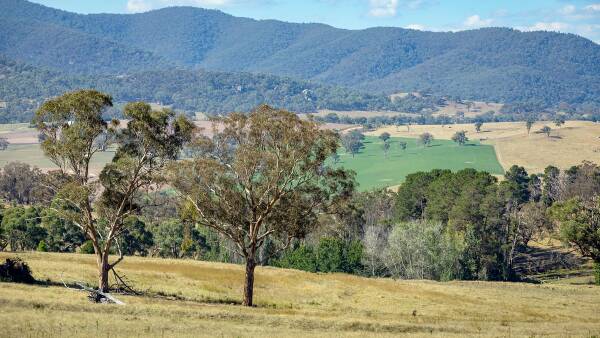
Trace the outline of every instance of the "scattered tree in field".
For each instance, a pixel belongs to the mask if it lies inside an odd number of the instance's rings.
[[[399,141],[398,143],[400,148],[402,149],[400,150],[404,150],[403,151],[407,149],[407,142],[403,141]]]
[[[553,122],[556,126],[558,128],[559,128],[563,125],[564,125],[566,121],[565,120],[561,115],[557,115],[559,116],[556,116]]]
[[[578,198],[574,198],[564,202],[560,202],[553,205],[549,210],[550,217],[558,224],[560,233],[562,240],[578,250],[581,255],[590,258],[594,261],[596,273],[596,284],[600,285],[600,219],[598,216],[600,213],[600,204],[597,198],[591,201],[583,201]]]
[[[8,147],[10,143],[7,138],[3,137],[0,137],[0,151],[6,150]]]
[[[110,127],[102,118],[102,113],[112,105],[112,97],[94,90],[81,90],[68,93],[44,103],[37,111],[34,121],[39,131],[45,136],[41,146],[44,153],[70,179],[60,189],[54,198],[52,208],[60,218],[73,223],[89,238],[97,258],[99,291],[109,292],[108,272],[123,259],[123,253],[117,246],[120,256],[114,263],[109,263],[109,254],[115,247],[119,238],[127,229],[125,219],[138,211],[136,200],[141,190],[150,191],[156,188],[156,176],[167,162],[176,158],[184,143],[189,139],[194,124],[182,117],[176,118],[171,110],[153,111],[147,103],[130,103],[124,109],[124,115],[129,121],[126,128],[117,131],[113,122]],[[113,160],[104,167],[96,181],[92,178],[89,171],[92,159],[102,146],[97,140],[106,132],[114,133],[119,145]]]
[[[530,131],[534,124],[535,124],[535,120],[531,119],[529,119],[526,121],[526,125],[527,133],[530,134]]]
[[[549,136],[550,138],[550,134],[552,129],[548,126],[544,126],[544,127],[540,129],[540,132],[546,134],[548,138]]]
[[[387,132],[383,132],[379,137],[379,139],[381,139],[384,143],[386,142],[390,139],[391,135]]]
[[[483,122],[482,121],[478,121],[474,124],[476,132],[478,133],[480,132],[483,125]]]
[[[425,146],[430,146],[430,145],[434,139],[434,136],[431,134],[427,132],[425,132],[419,136],[419,142]]]
[[[317,225],[317,217],[351,195],[354,185],[353,176],[342,169],[334,169],[324,166],[325,160],[337,151],[339,137],[331,131],[321,130],[316,123],[300,119],[296,114],[277,110],[267,106],[261,106],[248,115],[234,113],[220,120],[224,128],[211,138],[200,135],[194,143],[198,148],[196,157],[173,165],[170,171],[170,181],[182,196],[185,208],[198,224],[215,230],[235,243],[234,251],[245,260],[244,305],[253,306],[254,269],[261,262],[258,253],[267,240],[275,247],[273,254],[288,247],[294,238],[302,238]]]
[[[384,144],[383,142],[382,148],[384,152],[384,157],[387,158],[389,152],[390,146],[390,142],[388,141],[384,141]]]
[[[342,143],[347,152],[351,153],[353,157],[357,154],[364,145],[363,141],[365,137],[362,133],[356,130],[354,130],[342,136]]]
[[[458,131],[453,135],[452,140],[461,146],[465,145],[468,140],[469,140],[467,136],[466,135],[466,131]]]

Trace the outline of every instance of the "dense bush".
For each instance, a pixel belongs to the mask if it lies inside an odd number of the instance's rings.
[[[4,263],[0,265],[0,281],[4,282],[23,283],[31,284],[35,282],[35,280],[31,274],[31,271],[27,263],[19,258],[7,258]]]

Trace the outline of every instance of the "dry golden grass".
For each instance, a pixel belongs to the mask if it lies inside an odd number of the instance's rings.
[[[489,111],[499,112],[503,105],[504,104],[495,103],[491,103],[475,101],[471,102],[471,106],[470,108],[465,104],[450,101],[447,105],[442,107],[438,107],[437,111],[432,114],[435,116],[445,115],[450,116],[456,116],[458,112],[463,112],[465,117],[475,117],[483,114]]]
[[[105,336],[145,337],[154,336],[266,336],[270,337],[293,336],[424,336],[590,336],[600,334],[600,288],[591,286],[521,284],[517,283],[398,281],[387,279],[371,279],[342,274],[316,274],[272,268],[257,268],[255,298],[259,307],[250,309],[228,303],[240,299],[243,270],[241,266],[185,260],[148,259],[129,257],[118,267],[139,289],[179,296],[179,300],[150,297],[120,296],[127,306],[91,304],[87,301],[84,293],[57,286],[32,286],[0,283],[0,337]],[[22,253],[21,257],[29,263],[36,278],[57,281],[63,276],[65,280],[94,281],[94,257],[89,255],[34,253]],[[8,257],[9,253],[0,253],[0,258]]]
[[[414,125],[410,127],[410,132],[404,127],[385,127],[369,134],[378,135],[385,131],[395,136],[415,138],[425,132],[429,132],[439,139],[451,139],[455,132],[462,130],[467,131],[470,139],[480,140],[484,143],[494,145],[500,163],[506,169],[515,164],[523,166],[531,173],[540,173],[549,165],[565,168],[579,164],[585,160],[600,163],[600,124],[586,121],[569,121],[560,128],[556,128],[551,122],[536,122],[528,136],[524,122],[485,123],[480,134],[476,132],[473,124],[437,125]],[[550,137],[540,133],[535,133],[545,125],[549,125],[553,129]]]

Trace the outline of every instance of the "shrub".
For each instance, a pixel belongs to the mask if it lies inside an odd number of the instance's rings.
[[[95,253],[92,241],[88,240],[81,245],[79,249],[79,253],[84,254],[93,254]]]
[[[48,247],[45,241],[43,240],[41,241],[40,241],[37,247],[37,251],[42,252],[46,252],[48,251]]]
[[[0,281],[6,282],[23,283],[31,284],[35,282],[35,280],[31,274],[31,271],[26,262],[17,257],[18,258],[7,258],[4,264],[0,265]]]
[[[284,268],[288,268],[295,269],[312,272],[316,272],[317,270],[316,259],[314,251],[311,247],[305,245],[301,245],[293,250],[286,253],[278,260],[273,265]]]

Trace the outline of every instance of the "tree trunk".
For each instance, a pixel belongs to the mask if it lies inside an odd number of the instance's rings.
[[[247,258],[246,261],[245,277],[244,290],[244,297],[243,306],[253,306],[253,296],[254,276],[254,272],[256,265],[254,258]]]
[[[104,253],[98,254],[98,290],[102,292],[109,292],[109,270],[110,266],[108,260],[108,252]]]

